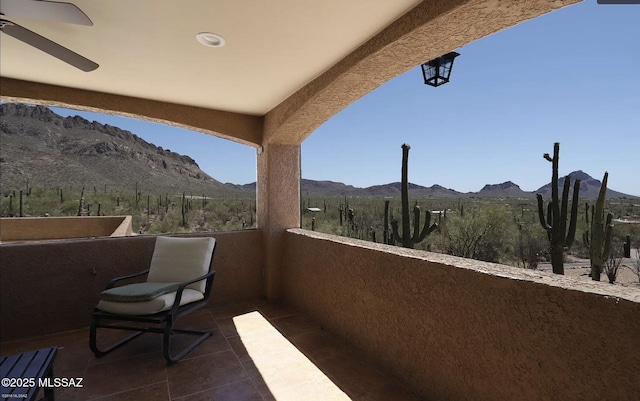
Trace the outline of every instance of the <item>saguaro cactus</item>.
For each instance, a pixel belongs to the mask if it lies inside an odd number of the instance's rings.
[[[630,235],[627,235],[625,241],[623,245],[623,256],[626,258],[630,258],[631,256],[631,239]]]
[[[77,216],[81,216],[85,215],[85,201],[84,192],[85,188],[83,185],[79,201],[79,204]]]
[[[584,237],[585,244],[589,249],[589,253],[591,268],[591,276],[593,281],[600,281],[602,267],[609,257],[611,248],[611,243],[613,226],[611,223],[613,215],[608,213],[605,221],[604,208],[608,176],[608,172],[605,172],[596,203],[592,210],[592,217],[589,232],[585,232]]]
[[[394,239],[402,243],[402,246],[406,248],[414,248],[415,244],[423,240],[432,232],[437,228],[436,222],[430,226],[431,216],[429,211],[425,211],[425,225],[420,232],[420,208],[416,203],[413,208],[414,218],[414,232],[411,236],[410,227],[408,188],[408,155],[410,146],[404,143],[402,146],[403,153],[402,164],[401,200],[402,204],[402,235],[400,235],[398,228],[398,223],[395,219],[391,221]]]
[[[182,197],[181,207],[182,221],[182,226],[185,227],[186,227],[186,218],[187,206],[185,192],[183,192]]]
[[[389,207],[390,201],[385,199],[384,204],[385,204],[384,209],[384,213],[383,234],[383,243],[386,244],[391,244],[389,233]]]
[[[576,228],[580,180],[576,179],[574,184],[571,211],[569,219],[569,226],[567,232],[567,225],[568,197],[570,185],[570,177],[566,176],[564,180],[564,186],[561,200],[559,199],[558,184],[559,143],[554,143],[554,154],[552,159],[548,154],[544,154],[544,158],[552,163],[552,199],[547,208],[546,219],[543,204],[543,198],[541,194],[537,194],[538,211],[540,223],[547,233],[550,244],[550,252],[553,272],[556,274],[564,274],[563,256],[564,250],[570,248],[574,240]]]

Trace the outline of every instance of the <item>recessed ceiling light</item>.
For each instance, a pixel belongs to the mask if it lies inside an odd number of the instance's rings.
[[[221,47],[225,45],[225,39],[221,36],[217,34],[209,32],[204,32],[196,34],[196,39],[202,44],[209,47]]]

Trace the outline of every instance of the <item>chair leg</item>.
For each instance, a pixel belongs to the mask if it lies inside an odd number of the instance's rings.
[[[197,331],[191,330],[173,329],[173,324],[170,320],[166,322],[164,329],[160,327],[155,328],[146,327],[139,330],[133,327],[129,327],[108,325],[100,325],[99,318],[93,317],[91,322],[90,331],[90,348],[96,357],[101,357],[125,344],[146,332],[163,333],[163,356],[169,366],[176,363],[212,334],[210,331]],[[135,333],[127,337],[103,350],[99,349],[97,345],[97,328],[104,328],[120,330],[131,330]],[[196,335],[198,336],[194,341],[190,343],[176,355],[172,356],[171,351],[171,335],[178,334]]]
[[[209,331],[198,331],[188,330],[172,329],[172,322],[167,322],[163,335],[163,353],[167,364],[171,365],[177,362],[201,343],[207,338],[213,334]],[[171,356],[170,347],[171,338],[172,334],[181,334],[198,335],[198,338],[185,347],[185,348],[175,356]]]
[[[133,334],[114,344],[103,350],[100,350],[97,345],[97,327],[110,328],[117,329],[117,327],[111,326],[99,326],[99,319],[93,317],[90,328],[90,348],[96,357],[101,357],[116,349],[134,339],[144,333],[144,331],[138,331]]]

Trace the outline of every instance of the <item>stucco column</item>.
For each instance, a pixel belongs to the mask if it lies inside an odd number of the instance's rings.
[[[282,291],[283,241],[285,229],[300,227],[300,145],[265,144],[257,156],[257,218],[258,226],[262,231],[263,238],[264,272],[265,294],[268,299],[279,299],[282,295]]]

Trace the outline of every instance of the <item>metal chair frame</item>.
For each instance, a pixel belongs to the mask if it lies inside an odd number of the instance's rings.
[[[150,315],[133,315],[117,314],[103,311],[95,307],[92,316],[90,330],[90,348],[97,358],[105,355],[143,334],[149,332],[163,334],[163,357],[169,365],[177,362],[212,334],[212,331],[185,330],[173,328],[175,322],[181,317],[205,306],[211,294],[215,270],[212,270],[215,250],[214,246],[208,273],[198,278],[180,283],[176,293],[175,300],[171,309]],[[97,328],[132,331],[136,333],[102,350],[97,347]],[[184,290],[188,285],[206,279],[204,298],[181,306],[180,301]],[[180,334],[197,335],[197,338],[176,355],[171,356],[171,335]],[[150,268],[141,272],[112,279],[108,284],[105,290],[114,287],[117,282],[142,276],[149,273]],[[141,327],[129,326],[100,322],[103,320],[150,323],[157,326],[145,326]]]

